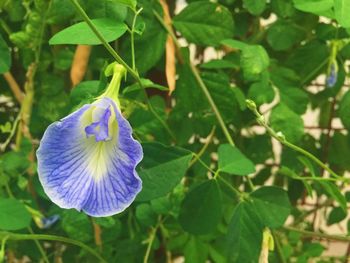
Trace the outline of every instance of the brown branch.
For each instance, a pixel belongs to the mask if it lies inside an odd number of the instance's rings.
[[[17,82],[11,73],[12,72],[5,72],[3,75],[5,79],[12,91],[15,97],[19,103],[22,103],[24,98],[24,94],[20,88],[19,84]]]

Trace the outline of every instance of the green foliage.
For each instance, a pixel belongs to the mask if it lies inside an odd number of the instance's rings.
[[[5,41],[0,34],[0,55],[1,59],[0,64],[0,73],[4,73],[8,71],[11,65],[11,56],[10,51]]]
[[[349,181],[350,161],[350,92],[348,88],[350,49],[350,0],[193,0],[179,1],[137,0],[0,0],[0,75],[0,82],[0,261],[19,261],[23,259],[33,262],[164,262],[182,259],[191,263],[260,263],[266,255],[270,262],[346,262],[346,250],[333,257],[329,256],[330,244],[319,240],[338,239],[349,241],[350,221],[348,217],[350,194],[346,191]],[[38,178],[35,152],[47,127],[100,96],[112,78],[104,74],[106,67],[115,60],[128,66],[128,72],[122,80],[119,95],[121,112],[133,128],[133,137],[142,143],[144,157],[135,170],[142,181],[142,189],[131,206],[117,215],[99,218],[89,217],[80,211],[63,209],[52,202],[45,194]],[[76,7],[78,2],[104,40],[99,39]],[[333,226],[343,232],[339,235],[332,233]],[[165,1],[168,5],[170,20],[164,5]],[[266,235],[270,230],[272,234],[266,242]],[[84,54],[77,54],[85,48]]]
[[[0,229],[5,230],[19,230],[25,228],[29,226],[31,221],[31,217],[24,204],[23,204],[19,201],[15,199],[7,199],[1,198],[0,201],[0,208],[1,212],[0,219]]]
[[[255,165],[239,151],[239,149],[228,144],[221,144],[218,150],[219,164],[218,162],[219,171],[237,175],[247,175],[252,173],[255,172]]]
[[[101,41],[88,26],[86,22],[80,22],[65,29],[61,31],[52,37],[49,41],[50,45],[65,44],[75,44],[96,45],[101,44]],[[101,19],[96,19],[92,21],[96,28],[108,42],[110,42],[117,39],[125,33],[127,29],[126,25],[124,23],[116,21],[112,19],[103,18]]]
[[[222,208],[221,203],[222,203],[220,194],[220,190],[216,180],[209,180],[195,187],[186,197],[182,205],[179,217],[179,221],[183,228],[187,231],[194,234],[204,234],[212,232],[216,227],[221,217]]]
[[[165,195],[173,189],[180,181],[184,175],[193,154],[183,149],[174,147],[169,147],[156,143],[148,143],[143,145],[143,149],[145,157],[139,167],[139,173],[143,183],[143,189],[136,199],[143,201],[154,199]]]
[[[233,21],[232,16],[226,7],[205,1],[199,1],[190,4],[181,12],[174,17],[174,26],[189,42],[205,46],[210,45],[217,46],[221,40],[231,37],[233,34]]]

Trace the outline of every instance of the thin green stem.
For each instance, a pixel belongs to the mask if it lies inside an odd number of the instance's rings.
[[[50,262],[47,256],[45,251],[38,240],[36,239],[33,240],[39,251],[43,258],[43,259],[46,263],[50,263]],[[27,228],[29,232],[33,235],[34,233],[31,227],[29,227]]]
[[[322,63],[311,72],[301,81],[301,85],[303,85],[308,82],[310,78],[319,71],[322,67],[326,65],[329,59],[328,56]]]
[[[135,27],[137,18],[139,14],[142,10],[142,8],[139,9],[139,10],[135,12],[132,23],[130,34],[131,44],[131,48],[132,64],[132,68],[135,72],[136,70],[135,53],[135,45],[134,41]]]
[[[275,231],[272,230],[271,233],[273,237],[275,245],[276,245],[276,253],[278,257],[279,258],[281,263],[287,263],[287,262],[284,256],[280,242],[280,240],[279,240],[277,235],[276,235]]]
[[[1,242],[0,253],[0,263],[4,262],[5,252],[6,240],[7,242],[8,236],[4,236],[6,237],[2,238]]]
[[[14,136],[19,122],[21,118],[21,111],[16,118],[13,124],[12,128],[8,137],[4,143],[0,144],[0,151],[4,152],[6,149],[8,145],[11,141],[13,137]]]
[[[309,152],[300,147],[293,144],[285,140],[283,141],[279,140],[281,143],[290,148],[304,155],[309,158],[315,162],[324,169],[326,170],[332,175],[336,178],[341,180],[346,179],[338,175],[325,164],[321,161],[315,156]]]
[[[288,231],[290,231],[297,232],[305,236],[317,238],[332,240],[335,240],[345,242],[350,242],[350,236],[344,236],[334,235],[322,233],[309,231],[300,229],[293,227],[286,227],[288,226],[282,228]]]
[[[194,65],[193,63],[189,62],[189,65],[192,72],[198,84],[202,90],[206,97],[219,123],[226,138],[230,145],[234,146],[235,145],[233,140],[225,123],[210,93],[207,87],[200,76],[197,69]]]
[[[220,112],[217,107],[207,87],[200,76],[197,69],[193,63],[187,60],[186,60],[188,64],[190,67],[191,71],[195,78],[202,91],[206,97],[219,123],[226,138],[230,145],[234,146],[235,144],[223,119]],[[178,41],[171,28],[165,24],[161,16],[154,10],[153,11],[156,17],[161,24],[167,32],[172,38],[175,44],[178,49],[178,51],[181,55],[180,45]]]
[[[56,241],[74,245],[78,246],[95,256],[99,261],[103,263],[107,263],[107,261],[102,258],[96,251],[83,243],[82,242],[67,238],[59,236],[50,235],[36,234],[20,234],[3,231],[0,231],[0,239],[2,239],[6,237],[11,240],[39,240]]]
[[[104,38],[100,32],[97,29],[89,17],[77,1],[78,0],[70,0],[77,10],[80,13],[84,20],[90,28],[99,39],[108,52],[109,52],[116,61],[125,67],[128,72],[137,82],[143,90],[144,91],[147,104],[150,111],[162,125],[172,138],[175,141],[175,137],[173,133],[167,125],[158,114],[154,109],[152,105],[149,100],[143,84],[141,79],[137,71],[131,68],[118,54],[113,48]]]
[[[80,5],[77,0],[70,0],[80,14],[93,32],[99,39],[103,45],[107,50],[113,57],[117,62],[124,66],[132,77],[139,82],[140,79],[137,72],[130,67],[119,55],[113,48],[104,38],[92,22],[88,15],[86,13]]]
[[[162,222],[161,220],[161,216],[160,218],[159,216],[157,225],[153,228],[151,230],[150,236],[148,240],[148,243],[145,255],[144,256],[143,263],[147,263],[149,262],[149,258],[152,246],[158,229],[160,226]]]
[[[242,195],[241,192],[234,187],[221,176],[216,177],[221,181],[231,190],[235,193],[235,195],[239,196],[238,197]]]
[[[189,168],[193,166],[197,161],[201,161],[200,159],[201,157],[205,152],[211,142],[213,138],[215,133],[216,127],[214,126],[208,136],[207,136],[205,144],[203,146],[200,151],[196,154],[194,152],[194,157],[191,161],[189,165]]]
[[[316,163],[321,167],[326,170],[333,176],[338,179],[342,181],[348,181],[348,179],[342,177],[337,174],[325,164],[315,156],[311,153],[298,146],[295,145],[287,141],[283,134],[277,133],[270,127],[268,125],[263,115],[261,115],[257,109],[255,102],[251,100],[246,100],[247,106],[254,114],[256,117],[257,122],[264,127],[265,127],[268,133],[282,144],[298,152],[312,160]]]

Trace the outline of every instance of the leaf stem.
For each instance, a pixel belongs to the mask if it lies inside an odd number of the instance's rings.
[[[231,190],[239,197],[242,195],[241,192],[234,187],[225,179],[221,176],[217,176],[216,178],[218,178],[220,180]]]
[[[102,258],[97,252],[88,246],[83,243],[82,242],[67,238],[59,236],[50,235],[38,234],[20,234],[3,231],[0,231],[0,239],[4,239],[6,236],[8,239],[15,240],[42,240],[53,241],[57,241],[74,245],[78,246],[87,251],[96,257],[99,261],[103,263],[107,263],[107,261]]]
[[[143,9],[143,8],[138,9],[140,10],[135,11],[135,12],[132,23],[130,34],[131,44],[131,48],[132,64],[132,68],[135,72],[136,71],[135,54],[135,48],[134,37],[136,21],[139,14]]]
[[[190,67],[191,71],[195,78],[202,91],[206,97],[217,119],[226,138],[230,145],[234,146],[235,144],[223,119],[220,112],[217,107],[207,87],[202,79],[199,74],[197,69],[194,64],[190,61],[186,60],[188,64]],[[181,54],[180,45],[178,41],[178,40],[170,27],[164,23],[164,22],[160,15],[154,10],[153,11],[153,12],[158,20],[172,38],[178,50],[179,54]]]
[[[157,231],[161,224],[162,223],[161,218],[159,216],[157,225],[151,229],[151,231],[150,236],[148,240],[148,244],[145,255],[143,261],[143,263],[148,263],[151,250],[153,244]]]
[[[300,233],[305,236],[314,237],[324,239],[335,240],[345,242],[350,242],[350,236],[346,236],[332,235],[323,233],[315,232],[299,229],[294,227],[289,227],[287,226],[282,228],[288,231],[292,231]]]
[[[107,50],[113,57],[117,62],[124,66],[132,77],[137,80],[139,79],[138,73],[129,66],[119,55],[113,48],[104,38],[92,22],[88,15],[86,13],[80,5],[77,0],[70,0],[80,14],[83,18],[84,20],[93,32],[99,39],[103,45]]]
[[[274,242],[276,246],[276,253],[278,257],[279,258],[281,263],[287,263],[287,262],[284,256],[280,242],[280,241],[277,236],[275,231],[271,231],[274,241]]]
[[[204,154],[210,143],[211,143],[215,133],[216,127],[214,126],[208,136],[207,135],[206,141],[202,148],[201,149],[196,155],[196,153],[192,153],[194,154],[194,157],[191,161],[189,165],[189,168],[193,166],[197,161],[201,161],[200,159],[203,154]],[[208,167],[208,168],[206,167],[208,170],[212,170]]]
[[[45,251],[38,240],[36,239],[33,240],[39,251],[43,258],[44,262],[49,263],[50,263],[50,262],[47,256]],[[28,227],[28,231],[33,235],[34,233],[31,227]]]
[[[287,141],[285,137],[281,134],[275,132],[272,128],[268,126],[263,115],[261,115],[257,109],[255,102],[251,100],[246,100],[247,106],[254,114],[256,117],[257,122],[264,127],[265,127],[268,133],[282,144],[292,149],[297,152],[298,152],[312,160],[316,163],[321,167],[326,170],[333,176],[338,179],[342,181],[348,181],[348,179],[342,177],[337,174],[325,164],[321,161],[315,156],[311,153],[298,146],[291,143]]]
[[[131,68],[118,54],[113,48],[104,38],[100,32],[97,29],[89,17],[77,1],[78,0],[70,0],[77,10],[80,13],[84,20],[97,37],[98,37],[103,45],[106,49],[118,63],[124,66],[128,72],[137,82],[144,91],[147,104],[150,111],[162,125],[172,138],[174,140],[175,140],[175,136],[167,125],[161,118],[158,114],[154,109],[149,100],[143,84],[142,83],[141,79],[137,71]]]

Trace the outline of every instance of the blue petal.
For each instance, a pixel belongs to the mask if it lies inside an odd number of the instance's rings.
[[[136,166],[143,157],[141,145],[132,137],[132,130],[127,120],[123,117],[113,101],[104,97],[95,103],[85,105],[80,109],[58,122],[51,124],[46,131],[42,139],[37,153],[39,178],[46,193],[52,201],[63,208],[73,208],[83,211],[92,216],[108,216],[121,212],[130,205],[141,189],[142,183],[135,170]]]

